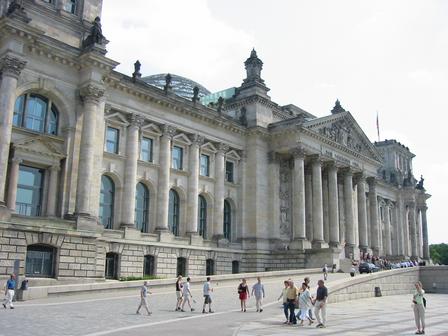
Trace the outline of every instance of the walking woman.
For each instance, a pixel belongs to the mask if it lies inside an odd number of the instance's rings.
[[[289,314],[287,296],[287,291],[289,287],[289,281],[287,280],[284,281],[284,286],[285,286],[282,291],[282,292],[278,298],[278,300],[283,299],[283,309],[286,320],[284,323],[284,324],[288,324],[289,320]]]
[[[238,288],[238,292],[241,306],[241,310],[242,312],[246,312],[246,302],[249,297],[250,297],[249,293],[249,289],[247,284],[246,279],[243,278],[241,283],[239,284]]]
[[[425,333],[425,311],[426,301],[424,297],[425,292],[422,287],[422,284],[419,280],[415,285],[416,290],[413,296],[413,306],[415,321],[417,329],[418,330],[414,333],[420,335]]]
[[[175,311],[180,311],[183,299],[182,296],[182,287],[183,289],[182,277],[183,276],[179,275],[176,282],[176,296],[177,300],[176,307]]]
[[[307,285],[303,282],[299,297],[299,304],[300,314],[299,318],[301,321],[299,325],[299,326],[303,326],[304,321],[308,319],[310,326],[313,322],[309,315],[309,311],[312,306],[312,300],[310,292]]]

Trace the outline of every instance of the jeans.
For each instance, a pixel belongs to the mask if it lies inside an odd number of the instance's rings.
[[[289,303],[285,302],[283,304],[283,310],[286,320],[289,320],[289,317],[288,304]]]
[[[297,323],[297,319],[295,313],[295,300],[293,299],[288,299],[288,303],[289,317],[289,322],[292,323]]]

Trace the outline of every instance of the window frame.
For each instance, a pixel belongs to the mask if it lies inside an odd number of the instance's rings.
[[[43,199],[43,191],[45,183],[45,169],[34,167],[27,165],[19,164],[19,176],[17,181],[16,198],[16,213],[24,216],[33,217],[38,217],[42,215]],[[31,185],[33,186],[22,184],[20,182],[20,171],[26,171],[40,174],[40,185]],[[32,194],[32,204],[18,202],[19,198],[19,190],[31,190]],[[21,213],[20,210],[21,205],[26,205],[26,213]],[[27,214],[28,205],[30,208],[30,214]],[[35,197],[36,195],[39,201],[35,202]]]
[[[105,152],[118,155],[119,154],[120,142],[120,133],[121,129],[110,125],[106,125],[105,140]],[[112,143],[108,138],[109,133],[107,132],[110,130],[115,130],[116,132],[116,145],[114,145],[115,151],[109,151],[108,144],[111,143]]]
[[[225,181],[229,183],[235,183],[235,162],[231,160],[227,160],[226,158],[225,163]],[[230,180],[228,177],[228,173],[227,164],[231,164],[232,165],[231,178]]]
[[[207,226],[208,222],[207,213],[207,202],[206,198],[202,195],[198,195],[198,234],[204,238],[202,239],[207,239]]]
[[[99,210],[106,205],[108,205],[108,203],[102,203],[101,200],[101,194],[104,194],[103,189],[103,181],[102,183],[103,178],[104,178],[108,179],[111,183],[112,190],[111,191],[112,196],[111,197],[111,201],[109,205],[110,207],[110,213],[109,222],[105,223],[103,219],[103,216],[100,216],[101,212],[100,210],[99,213],[99,220],[105,229],[113,229],[114,227],[115,213],[114,215],[115,210],[116,190],[115,182],[113,180],[110,176],[106,175],[102,175],[101,178],[100,195],[99,206]],[[104,213],[104,208],[103,211]]]
[[[138,231],[139,229],[142,233],[146,233],[149,232],[149,220],[150,198],[150,193],[148,188],[144,183],[140,182],[139,181],[136,185],[135,202],[135,225],[137,229]],[[143,208],[140,209],[136,206],[138,206],[138,190],[139,186],[141,186],[144,193],[143,198],[143,204],[144,204]],[[138,217],[136,213],[141,212],[143,220],[141,223],[137,223]]]
[[[172,146],[171,155],[171,168],[177,170],[183,171],[184,151],[184,147],[178,145],[174,145]],[[174,156],[174,149],[178,149],[180,154],[179,163],[179,167],[174,167],[174,161],[175,163]]]
[[[179,236],[180,210],[180,199],[179,195],[177,191],[171,188],[169,192],[169,199],[168,220],[168,224],[170,232],[172,232],[175,236]],[[173,199],[172,200],[171,195],[173,195]]]
[[[140,153],[139,157],[140,161],[153,163],[154,159],[154,139],[150,137],[142,135],[141,137],[140,144]],[[149,140],[150,142],[149,155],[149,159],[147,160],[143,158],[143,144],[145,140]]]
[[[226,199],[224,200],[223,221],[223,232],[224,238],[229,240],[230,241],[231,241],[232,229],[232,206],[230,202]],[[226,230],[226,227],[228,227],[228,230]]]
[[[210,164],[211,160],[210,159],[210,155],[202,153],[200,155],[200,162],[199,167],[200,165],[200,170],[199,172],[200,176],[209,177],[210,177]],[[206,161],[206,165],[204,167],[203,164],[203,159],[207,160]],[[205,171],[203,170],[204,168],[205,170]]]

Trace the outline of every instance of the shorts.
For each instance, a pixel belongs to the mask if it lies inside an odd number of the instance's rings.
[[[176,291],[176,295],[177,299],[180,299],[182,297],[182,293],[180,291]]]
[[[209,295],[204,295],[204,304],[211,304],[212,302],[211,296]]]

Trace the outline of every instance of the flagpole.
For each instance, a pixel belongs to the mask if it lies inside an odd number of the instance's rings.
[[[377,110],[377,116],[376,120],[377,130],[378,142],[380,142],[380,135],[379,120],[379,115]]]

